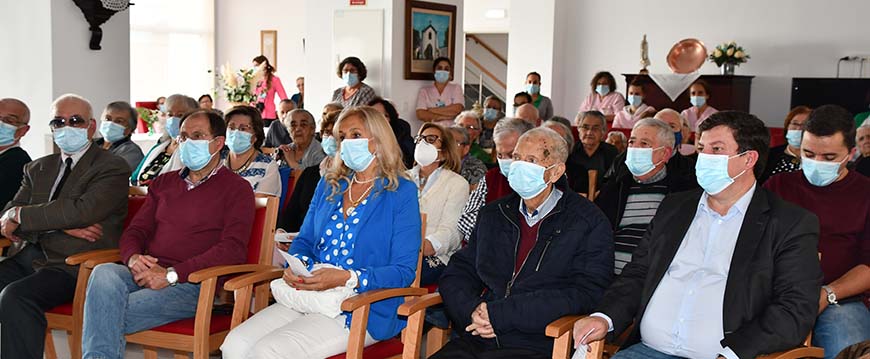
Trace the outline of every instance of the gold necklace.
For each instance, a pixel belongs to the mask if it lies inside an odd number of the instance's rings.
[[[254,150],[248,157],[245,161],[240,168],[234,169],[233,169],[229,166],[230,162],[230,156],[227,157],[227,163],[230,168],[234,173],[238,174],[246,170],[250,165],[251,164],[255,154],[256,154],[256,150]]]
[[[369,185],[368,187],[358,199],[356,200],[353,199],[352,189],[353,185],[351,184],[348,188],[348,199],[350,200],[352,208],[356,208],[366,197],[369,193],[373,187],[373,184]]]

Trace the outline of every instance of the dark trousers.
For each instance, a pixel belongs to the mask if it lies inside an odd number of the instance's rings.
[[[58,268],[44,268],[34,271],[32,261],[37,258],[44,259],[44,255],[38,245],[29,245],[20,252],[0,263],[0,327],[0,358],[43,358],[46,324],[45,311],[62,304],[72,301],[75,289],[76,278]]]
[[[549,359],[552,355],[525,349],[511,348],[493,349],[487,350],[480,344],[475,342],[467,337],[453,338],[440,350],[429,359],[499,359],[503,358],[520,359]]]

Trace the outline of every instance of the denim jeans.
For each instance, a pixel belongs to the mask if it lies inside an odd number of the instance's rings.
[[[863,341],[870,340],[870,312],[861,301],[829,306],[817,317],[812,339],[813,345],[823,347],[825,351],[825,359],[833,358],[846,347]]]
[[[124,335],[149,329],[178,320],[195,316],[200,284],[182,283],[159,290],[155,290],[139,287],[135,282],[129,269],[123,265],[111,263],[98,265],[90,276],[84,308],[83,345],[83,358],[113,358],[123,358],[126,344]]]
[[[678,357],[659,352],[642,343],[638,343],[618,351],[611,359],[676,359]]]

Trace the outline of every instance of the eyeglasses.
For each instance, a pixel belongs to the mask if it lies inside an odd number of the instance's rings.
[[[469,131],[478,131],[481,129],[478,127],[473,125],[470,125],[466,126],[461,126],[464,128]]]
[[[88,126],[88,120],[83,118],[78,115],[74,115],[69,118],[58,117],[54,117],[49,123],[50,129],[57,129],[62,128],[68,126],[78,128],[83,128]]]
[[[434,144],[441,139],[438,135],[419,135],[415,137],[415,144],[421,142],[421,140],[425,140],[426,142],[430,144]]]
[[[17,117],[13,116],[0,116],[0,122],[1,122],[14,126],[19,127],[25,125],[24,123],[19,122]]]
[[[467,146],[470,144],[466,142],[459,142],[458,145],[461,146]]]
[[[227,127],[230,130],[235,130],[245,132],[252,132],[252,126],[248,125],[242,125],[238,126],[232,125]]]
[[[602,127],[601,126],[597,126],[581,125],[580,128],[581,130],[586,131],[602,131]]]

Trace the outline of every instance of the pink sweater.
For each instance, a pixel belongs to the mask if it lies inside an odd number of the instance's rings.
[[[261,114],[263,119],[277,119],[277,116],[275,102],[275,95],[277,94],[281,100],[288,99],[283,86],[282,83],[278,77],[273,75],[270,88],[266,91],[265,81],[261,81],[256,88],[254,93],[258,95],[258,99],[257,102],[264,102],[264,108]],[[263,100],[262,95],[263,91],[265,91],[265,97]]]

